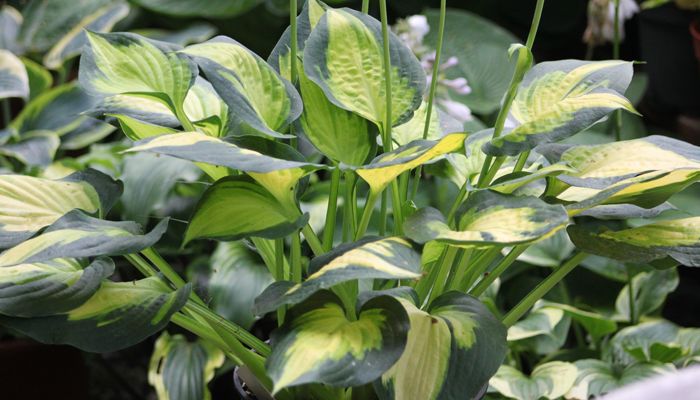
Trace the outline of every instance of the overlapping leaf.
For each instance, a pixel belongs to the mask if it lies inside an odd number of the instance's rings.
[[[406,347],[400,359],[373,384],[380,399],[385,400],[414,399],[433,400],[451,400],[476,398],[496,371],[503,360],[507,350],[506,339],[506,329],[480,301],[473,297],[455,292],[449,292],[437,298],[426,311],[418,309],[410,299],[400,299],[410,319],[410,328]]]
[[[630,102],[623,96],[632,78],[632,63],[621,61],[609,61],[589,62],[574,60],[539,63],[527,73],[521,84],[517,95],[512,105],[509,116],[515,127],[504,135],[493,139],[484,146],[484,152],[493,155],[508,155],[512,156],[531,149],[540,144],[558,141],[573,135],[592,125],[613,110],[620,109],[636,112]]]
[[[154,11],[158,13],[180,17],[228,18],[244,13],[262,2],[262,0],[192,0],[185,2],[178,0],[137,0],[134,2],[143,7]]]
[[[190,292],[190,284],[174,292],[156,276],[133,282],[103,282],[99,290],[83,304],[66,312],[50,316],[32,318],[0,317],[0,324],[22,333],[44,343],[51,344],[68,344],[88,352],[113,352],[133,345],[165,327],[169,321],[170,317],[186,303]]]
[[[420,277],[421,260],[420,255],[407,240],[398,237],[380,238],[373,238],[369,237],[354,243],[339,246],[332,251],[314,259],[309,266],[309,277],[303,282],[299,284],[284,281],[276,282],[265,290],[256,300],[256,312],[260,314],[266,313],[274,310],[285,304],[296,304],[306,299],[319,290],[330,288],[343,282],[359,279],[416,279]]]
[[[548,237],[568,224],[568,216],[562,206],[548,204],[535,197],[520,197],[503,195],[488,191],[473,192],[462,207],[461,217],[459,219],[458,230],[451,229],[440,212],[432,208],[425,208],[420,210],[406,220],[404,229],[408,237],[420,243],[424,243],[433,240],[457,246],[485,246],[494,244],[509,245],[530,242]]]
[[[102,215],[110,209],[121,193],[121,185],[105,175],[94,170],[80,171],[60,180],[51,180],[21,175],[0,175],[0,248],[6,248],[17,244],[30,237],[40,229],[53,223],[65,214],[74,209],[80,209],[88,213]]]
[[[29,83],[27,73],[23,63],[20,59],[8,50],[0,49],[0,99],[12,97],[29,98]]]
[[[490,381],[490,386],[500,393],[509,398],[520,400],[538,400],[542,399],[555,400],[565,395],[572,387],[577,377],[577,369],[575,365],[571,363],[558,361],[552,361],[538,366],[533,370],[530,376],[526,376],[516,368],[506,365],[501,366],[496,374]]]
[[[388,296],[378,296],[367,301],[359,309],[354,319],[348,319],[339,298],[327,291],[322,291],[288,310],[284,324],[272,334],[272,353],[267,360],[267,370],[274,383],[275,392],[287,387],[314,382],[319,382],[334,386],[357,386],[376,380],[399,359],[406,344],[409,322],[406,312],[398,300]]]
[[[324,92],[330,101],[337,106],[357,114],[381,127],[386,114],[386,87],[384,77],[383,45],[380,22],[371,17],[350,9],[328,9],[307,40],[304,50],[304,70],[309,79],[317,84]],[[409,120],[416,109],[420,106],[426,83],[424,72],[418,61],[410,50],[392,32],[390,36],[391,64],[391,87],[392,109],[391,124],[397,125]]]
[[[564,397],[568,399],[586,399],[603,395],[623,386],[652,377],[656,375],[675,372],[675,369],[672,364],[642,363],[635,364],[625,368],[620,371],[616,366],[600,360],[592,359],[585,359],[573,362],[577,369],[577,377],[574,385]]]

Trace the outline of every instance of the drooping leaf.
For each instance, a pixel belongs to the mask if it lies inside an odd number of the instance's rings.
[[[192,399],[211,400],[211,393],[206,385],[214,378],[215,370],[224,363],[225,357],[222,351],[208,342],[201,340],[190,342],[182,335],[170,336],[167,332],[163,332],[156,342],[149,366],[148,379],[151,386],[155,387],[159,400],[187,400]]]
[[[24,164],[28,166],[35,166],[46,167],[52,162],[60,143],[59,137],[55,134],[48,131],[34,131],[17,142],[6,144],[0,146],[0,154],[17,159]]]
[[[39,235],[0,253],[0,266],[9,266],[26,263],[32,263],[46,261],[58,258],[69,258],[90,257],[104,255],[120,255],[134,253],[151,246],[158,241],[167,228],[168,219],[163,219],[150,233],[142,234],[140,225],[129,221],[119,222],[107,221],[91,217],[78,210],[74,210],[66,214],[47,228]]]
[[[592,359],[585,359],[573,362],[577,369],[577,377],[574,385],[564,397],[568,399],[587,399],[601,396],[623,386],[649,378],[656,375],[675,372],[675,368],[670,364],[642,363],[635,364],[625,368],[621,371],[613,365],[600,360]]]
[[[607,229],[596,231],[592,228],[580,225],[572,225],[567,230],[572,241],[578,248],[590,253],[614,259],[632,263],[661,262],[668,263],[673,262],[688,266],[700,266],[700,217],[678,219],[655,222],[642,226],[614,231]]]
[[[636,112],[630,102],[624,97],[624,93],[631,80],[632,74],[632,63],[621,61],[607,61],[589,62],[574,60],[544,62],[533,67],[525,76],[510,110],[509,117],[515,126],[512,130],[484,145],[484,152],[493,155],[508,155],[512,156],[531,149],[540,144],[558,141],[573,135],[592,125],[613,110],[622,109],[632,112]]]
[[[76,150],[85,148],[105,138],[115,131],[116,127],[105,122],[92,118],[86,118],[82,120],[81,124],[61,136],[61,140],[60,149],[67,150]]]
[[[18,34],[23,21],[23,18],[20,12],[12,6],[4,4],[0,9],[0,49],[5,49],[16,54],[20,54],[22,51],[21,47],[17,40]]]
[[[6,248],[17,244],[30,237],[40,229],[53,223],[65,214],[74,209],[79,209],[92,214],[104,215],[112,206],[121,193],[121,185],[107,176],[94,170],[87,170],[83,172],[78,172],[60,180],[52,180],[20,175],[0,175],[0,248]]]
[[[83,49],[83,54],[80,61],[79,77],[82,87],[91,94],[99,96],[130,94],[137,94],[162,103],[168,107],[175,114],[180,110],[190,87],[195,83],[196,67],[183,55],[168,51],[175,48],[160,42],[153,42],[132,33],[103,33],[87,32],[87,42]]]
[[[129,12],[129,6],[125,3],[118,1],[116,2],[107,2],[105,5],[86,15],[79,21],[57,41],[43,58],[43,64],[50,69],[57,69],[61,67],[65,61],[75,56],[79,55],[86,40],[84,31],[87,30],[95,32],[109,32],[116,23],[127,16]]]
[[[184,2],[177,0],[135,0],[134,2],[145,8],[149,9],[158,13],[180,17],[226,18],[237,16],[246,12],[262,2],[262,0],[191,0]]]
[[[538,302],[533,309],[526,317],[512,325],[508,330],[508,341],[514,343],[517,348],[524,348],[539,354],[550,354],[560,349],[565,343],[570,326],[571,320],[560,308],[547,306],[542,302]]]
[[[381,296],[370,299],[360,307],[354,320],[348,319],[339,298],[330,292],[322,291],[288,310],[284,324],[272,334],[272,353],[267,360],[267,370],[274,383],[275,392],[286,387],[315,382],[336,386],[358,386],[375,380],[398,360],[406,344],[409,322],[406,312],[397,300],[388,296]]]
[[[252,310],[255,298],[273,281],[273,279],[263,262],[240,242],[223,242],[218,244],[217,248],[212,255],[210,262],[211,273],[208,284],[208,292],[212,300],[212,307],[218,314],[239,325],[248,328],[252,325],[256,318]]]
[[[102,99],[90,109],[86,111],[89,115],[99,117],[104,115],[128,117],[142,122],[169,128],[175,128],[180,126],[180,123],[170,109],[162,103],[156,100],[138,95],[119,94],[106,97]]]
[[[675,268],[657,271],[643,272],[638,274],[632,278],[632,283],[635,314],[637,318],[647,315],[657,310],[664,304],[666,297],[678,287],[679,277]],[[632,319],[630,315],[630,286],[628,283],[620,292],[617,298],[615,305],[618,316],[623,320],[628,321]]]
[[[403,173],[431,161],[440,156],[457,151],[462,148],[466,134],[460,133],[455,133],[446,136],[437,141],[418,140],[379,156],[366,165],[356,169],[357,174],[368,183],[372,191],[379,193],[385,188],[397,177]]]
[[[299,212],[293,213],[282,205],[271,193],[261,186],[243,177],[227,177],[216,182],[204,193],[188,226],[183,244],[198,238],[206,238],[229,241],[251,236],[272,239],[284,237],[305,225],[308,220],[308,215]]]
[[[395,127],[392,131],[392,140],[400,146],[405,145],[415,140],[423,139],[423,134],[427,116],[427,102],[423,101],[410,120],[403,124]],[[443,127],[440,118],[440,113],[435,106],[431,112],[429,132],[425,138],[429,140],[438,140],[443,136]],[[457,126],[454,129],[444,133],[463,132],[462,126]]]
[[[617,332],[604,349],[603,354],[603,360],[627,366],[634,364],[642,357],[642,361],[654,361],[652,349],[658,350],[662,350],[664,353],[672,347],[682,349],[682,347],[677,341],[679,330],[678,326],[670,322],[663,320],[651,320],[651,321],[627,327]],[[681,357],[682,353],[676,353],[677,357]]]
[[[288,137],[282,133],[287,126],[299,117],[302,111],[301,99],[295,88],[261,58],[234,40],[222,35],[203,43],[189,46],[181,51],[192,58],[204,72],[207,78],[219,95],[229,107],[229,120],[231,129],[238,134],[260,134],[276,137]]]
[[[617,325],[613,320],[608,317],[592,311],[588,311],[566,304],[547,302],[543,303],[548,307],[556,308],[563,311],[563,312],[574,320],[581,324],[591,336],[595,340],[612,333],[617,330]]]
[[[164,328],[172,315],[186,303],[191,289],[189,284],[180,289],[173,291],[157,277],[152,277],[133,282],[103,282],[99,290],[83,304],[67,312],[50,316],[32,318],[0,317],[0,324],[29,336],[38,341],[49,344],[68,344],[88,352],[113,352],[133,345]]]
[[[507,349],[505,338],[507,330],[480,301],[473,297],[455,292],[448,292],[434,300],[427,311],[422,311],[409,300],[399,299],[411,319],[406,347],[400,359],[374,383],[374,387],[380,399],[385,400],[414,399],[468,399],[475,398],[498,368],[505,356]]]
[[[28,98],[30,93],[29,88],[29,83],[26,70],[21,60],[11,52],[7,50],[0,49],[0,99],[12,97]]]
[[[304,50],[304,70],[309,79],[318,85],[324,92],[330,101],[337,106],[357,114],[381,127],[386,114],[386,89],[384,77],[383,45],[380,22],[372,17],[350,9],[328,9],[307,40]],[[397,35],[390,34],[391,65],[392,125],[398,125],[409,120],[421,103],[426,84],[425,74],[420,64],[411,51],[401,43]]]
[[[494,244],[509,245],[530,242],[549,237],[568,223],[568,217],[563,207],[559,205],[550,205],[535,197],[520,197],[503,195],[488,191],[479,191],[471,194],[466,202],[462,206],[457,230],[452,230],[440,212],[432,208],[421,209],[406,220],[404,228],[407,236],[416,242],[423,243],[433,240],[457,246],[470,247],[481,247]]]
[[[518,258],[518,260],[533,265],[544,267],[559,267],[571,254],[575,250],[575,246],[571,243],[565,230],[561,230],[553,235],[543,240],[537,242],[528,247]]]
[[[6,267],[0,267],[0,315],[16,317],[40,317],[67,312],[81,305],[91,297],[99,288],[103,280],[111,275],[114,270],[114,263],[108,258],[99,258],[87,266],[75,259],[57,259],[40,263],[22,264]]]
[[[265,290],[255,301],[255,309],[257,314],[262,314],[275,310],[285,304],[296,304],[308,298],[321,289],[327,289],[343,282],[359,279],[416,279],[420,277],[420,271],[421,263],[420,254],[416,252],[411,243],[399,237],[379,238],[370,237],[356,242],[339,246],[332,251],[312,260],[309,266],[309,277],[303,282],[299,284],[284,281],[276,282]]]
[[[508,398],[520,400],[536,400],[545,399],[552,400],[557,399],[565,395],[572,387],[577,377],[577,369],[575,365],[571,363],[558,361],[551,361],[537,366],[528,377],[515,368],[507,365],[501,366],[496,374],[490,381],[490,386],[496,391]]]
[[[178,132],[177,130],[171,128],[145,122],[125,115],[115,114],[108,114],[108,116],[114,116],[117,120],[122,131],[128,138],[134,141],[138,141],[155,136],[170,134]]]

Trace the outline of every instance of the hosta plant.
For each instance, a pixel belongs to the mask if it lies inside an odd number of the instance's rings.
[[[87,29],[79,69],[79,86],[92,100],[86,111],[119,127],[129,141],[122,154],[146,157],[132,168],[126,184],[91,168],[49,178],[17,173],[0,177],[0,325],[46,343],[68,344],[90,352],[110,352],[134,345],[171,324],[199,339],[164,332],[156,343],[148,379],[162,398],[209,398],[207,383],[221,365],[238,365],[239,375],[258,395],[286,399],[476,399],[484,396],[516,398],[588,398],[636,379],[697,361],[697,335],[662,321],[636,322],[661,306],[652,289],[655,281],[674,282],[676,265],[700,266],[700,225],[697,217],[668,214],[668,199],[700,179],[700,148],[661,135],[596,145],[576,145],[565,141],[617,112],[637,113],[625,94],[633,76],[632,62],[568,60],[535,64],[531,52],[544,2],[539,0],[528,41],[506,49],[515,68],[492,127],[474,133],[450,128],[436,103],[447,8],[443,0],[430,81],[415,54],[388,28],[386,0],[379,0],[379,21],[362,10],[333,8],[317,0],[307,0],[298,16],[296,1],[290,1],[291,23],[267,61],[231,38],[219,36],[187,47],[130,33],[101,33]],[[578,266],[593,261],[593,268],[612,270],[615,262],[645,265],[620,294],[617,317],[633,323],[623,330],[598,312],[543,298]],[[153,224],[134,204],[141,194],[194,168],[201,170],[202,178],[189,179],[189,194],[198,198],[183,230],[180,218],[168,219],[169,205]],[[571,362],[549,359],[528,370],[516,368],[522,352],[545,354],[560,349],[571,326],[605,357]],[[528,263],[552,268],[550,273],[510,307],[499,301],[498,288],[513,266]],[[197,271],[184,275],[174,262],[208,248],[211,241],[219,242],[210,258],[208,293],[200,290]],[[142,279],[120,282],[114,279],[115,261],[127,260]],[[261,338],[247,330],[259,316],[275,320],[277,327]],[[12,65],[4,70],[10,92],[24,84]],[[117,220],[110,210],[120,199],[131,220]],[[176,248],[156,249],[177,236]]]

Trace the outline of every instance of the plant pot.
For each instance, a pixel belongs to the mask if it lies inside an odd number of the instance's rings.
[[[236,367],[233,372],[234,385],[238,394],[242,400],[274,400],[273,396],[263,387],[250,371],[247,367]]]
[[[13,339],[6,341],[0,341],[0,375],[4,384],[0,388],[0,399],[42,400],[56,398],[76,400],[88,400],[88,375],[82,354],[77,349],[66,346],[50,346],[23,339]]]

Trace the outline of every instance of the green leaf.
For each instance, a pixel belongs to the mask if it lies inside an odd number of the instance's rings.
[[[507,50],[512,43],[516,43],[521,40],[505,29],[490,20],[469,12],[457,9],[449,9],[446,15],[442,59],[447,60],[453,56],[459,60],[457,65],[444,71],[446,78],[453,79],[461,77],[466,78],[472,90],[468,95],[449,94],[453,99],[468,106],[472,111],[481,115],[490,115],[498,110],[513,73],[513,65],[509,60]],[[439,17],[439,10],[429,9],[425,13],[431,28],[424,41],[432,49],[437,48]]]
[[[583,326],[593,339],[597,340],[602,337],[617,331],[617,324],[608,317],[595,312],[583,310],[570,305],[550,302],[544,302],[545,306],[555,308],[563,311],[568,316]]]
[[[565,395],[572,387],[577,377],[577,369],[575,365],[571,363],[558,361],[554,361],[538,365],[528,377],[517,369],[507,365],[501,366],[496,374],[490,381],[490,386],[501,394],[509,398],[521,400],[538,400],[542,398],[552,400],[557,399]]]
[[[407,236],[418,243],[425,243],[432,240],[463,247],[483,247],[495,244],[510,245],[525,243],[547,238],[566,225],[569,220],[563,207],[559,205],[550,205],[535,197],[520,197],[503,195],[488,191],[472,192],[468,199],[462,206],[457,230],[452,230],[440,212],[432,208],[425,208],[418,211],[406,220],[404,228]]]
[[[274,392],[290,386],[316,382],[334,386],[357,386],[370,382],[379,377],[397,361],[405,347],[409,324],[406,312],[397,300],[388,296],[380,296],[369,300],[360,307],[357,315],[350,319],[346,316],[340,299],[330,292],[321,291],[287,311],[284,324],[272,334],[272,352],[266,363],[268,373],[274,383]]]
[[[156,100],[138,95],[131,95],[121,94],[106,97],[102,99],[90,109],[86,113],[92,116],[99,117],[105,115],[114,117],[119,116],[128,117],[141,122],[170,128],[176,128],[180,126],[180,123],[170,109],[162,103]]]
[[[47,91],[53,85],[53,77],[49,71],[39,64],[27,58],[22,58],[28,77],[30,93],[29,98],[30,101]]]
[[[579,202],[568,206],[573,214],[600,204],[616,204],[629,203],[648,208],[654,207],[664,202],[673,194],[683,189],[700,178],[700,148],[679,140],[661,136],[650,136],[645,138],[598,145],[568,147],[559,145],[540,146],[537,151],[544,155],[552,162],[564,162],[579,171],[576,173],[558,176],[559,185],[552,193],[565,202]]]
[[[671,262],[689,266],[700,266],[700,217],[678,219],[655,222],[642,226],[614,231],[601,227],[597,231],[590,227],[579,225],[572,225],[567,230],[572,241],[579,249],[594,254],[631,263],[662,262],[666,263]]]
[[[156,276],[133,282],[103,282],[99,290],[83,304],[67,312],[46,317],[28,318],[0,317],[0,324],[29,336],[38,341],[48,344],[68,344],[85,351],[94,352],[114,352],[133,345],[164,328],[173,314],[183,307],[187,300],[190,292],[190,284],[174,292]]]
[[[626,366],[631,365],[638,361],[640,356],[650,361],[652,352],[651,349],[655,345],[658,350],[660,345],[667,347],[671,346],[680,347],[677,341],[679,333],[679,328],[673,323],[663,320],[654,320],[636,325],[627,327],[619,331],[610,341],[603,351],[603,359],[617,364],[621,364]]]
[[[107,114],[108,116],[112,116],[116,118],[123,133],[130,139],[134,141],[138,141],[155,136],[170,134],[178,132],[177,130],[171,128],[145,122],[125,115],[117,114]]]
[[[294,215],[283,206],[271,193],[261,186],[243,177],[227,177],[217,181],[204,193],[188,226],[183,243],[185,245],[195,238],[207,238],[228,241],[235,240],[246,237],[259,237],[271,239],[283,237],[299,229],[308,222],[308,214],[302,215],[299,211]]]
[[[588,399],[594,397],[598,397],[624,386],[661,374],[672,373],[676,369],[670,364],[640,363],[632,365],[621,370],[615,366],[600,360],[590,359],[585,359],[574,362],[578,372],[575,384],[566,395],[566,399]]]
[[[463,146],[467,134],[459,133],[455,133],[446,136],[438,141],[418,140],[398,148],[390,152],[382,154],[373,160],[367,165],[356,169],[357,174],[368,183],[372,191],[379,193],[385,188],[397,177],[403,173],[424,164],[428,163],[438,157],[460,150]]]
[[[191,56],[205,74],[218,94],[229,107],[228,117],[231,129],[238,134],[261,134],[280,138],[289,137],[281,133],[300,116],[302,109],[301,99],[295,88],[261,58],[236,41],[225,36],[218,36],[206,42],[186,47],[181,53]]]
[[[434,300],[427,311],[420,310],[410,300],[400,299],[410,318],[410,327],[406,348],[398,362],[394,365],[375,382],[374,387],[381,400],[418,399],[432,400],[437,399],[475,399],[504,359],[507,349],[505,338],[506,330],[499,320],[476,298],[456,292],[448,292]]]
[[[3,155],[15,158],[27,166],[34,166],[47,167],[52,161],[60,143],[58,136],[48,131],[34,131],[17,142],[0,146],[0,155]]]
[[[114,264],[110,258],[99,258],[87,266],[75,259],[57,259],[41,263],[23,264],[6,267],[0,267],[0,314],[15,317],[40,317],[67,312],[79,306],[89,299],[99,288],[103,280],[110,276],[114,271]]]
[[[61,140],[60,149],[65,150],[78,150],[89,146],[105,138],[115,131],[116,127],[105,122],[92,118],[87,118],[82,120],[81,124],[74,129],[62,135]]]
[[[219,243],[210,260],[211,273],[208,284],[208,292],[212,300],[212,307],[218,314],[235,323],[246,328],[250,327],[256,319],[252,310],[255,298],[274,280],[263,262],[240,242],[223,242]]]
[[[304,68],[306,75],[322,89],[330,101],[337,106],[357,114],[381,127],[386,114],[386,87],[384,77],[383,44],[380,22],[369,16],[350,9],[328,9],[307,40],[304,52]],[[397,36],[390,33],[392,93],[392,125],[398,125],[408,121],[421,103],[426,84],[425,74],[420,64],[411,51],[400,40]]]
[[[83,54],[80,61],[79,76],[81,86],[91,94],[101,96],[128,94],[138,94],[163,103],[174,113],[179,113],[189,89],[194,83],[197,72],[195,67],[186,57],[170,51],[174,48],[161,42],[152,42],[140,36],[129,33],[103,33],[87,32],[88,43],[83,49]]]
[[[518,260],[529,264],[544,267],[558,267],[569,257],[576,247],[571,243],[565,230],[561,230],[553,235],[543,240],[537,242],[528,247],[518,258]]]
[[[17,40],[18,34],[23,21],[23,18],[19,11],[11,6],[5,4],[0,7],[0,49],[6,49],[13,53],[18,54],[22,53],[21,47]]]
[[[159,400],[183,400],[192,399],[211,400],[211,393],[206,385],[214,378],[215,370],[224,364],[225,357],[222,351],[208,342],[201,340],[194,342],[188,342],[184,335],[178,335],[170,336],[167,332],[163,332],[156,342],[149,366],[148,379],[151,386],[155,387]]]
[[[327,289],[344,282],[360,279],[416,279],[421,277],[421,257],[410,242],[398,237],[380,238],[373,238],[369,237],[357,242],[341,245],[330,252],[313,259],[309,266],[309,276],[304,282],[297,284],[284,281],[276,282],[265,290],[255,301],[255,312],[260,315],[277,309],[285,304],[296,304],[308,298],[314,293],[322,289]]]
[[[135,3],[147,9],[163,14],[179,17],[227,18],[233,17],[244,13],[251,9],[262,2],[262,0],[189,0],[185,2],[178,0],[134,0]]]
[[[410,120],[403,124],[395,127],[392,131],[392,140],[400,146],[405,145],[413,141],[422,139],[427,115],[427,102],[423,101]],[[431,113],[429,130],[426,139],[431,140],[439,140],[443,135],[443,131],[440,119],[440,114],[436,106]],[[445,133],[450,133],[462,131],[462,127],[457,127],[459,128]]]
[[[88,213],[95,214],[102,217],[111,208],[121,193],[121,185],[107,176],[94,170],[81,171],[59,180],[52,180],[21,175],[0,175],[0,248],[6,248],[19,243],[27,239],[42,228],[53,223],[65,214],[74,209],[80,209]]]
[[[43,64],[50,69],[58,69],[69,59],[80,54],[82,48],[86,41],[85,36],[85,31],[102,32],[110,31],[115,24],[126,17],[129,12],[129,8],[128,4],[118,1],[116,2],[109,2],[100,8],[85,16],[60,38],[45,55],[43,59]]]
[[[537,354],[550,354],[560,349],[565,343],[570,327],[570,319],[563,310],[557,307],[548,306],[543,302],[538,302],[533,310],[523,319],[516,323],[508,329],[508,342],[514,342],[520,348],[524,348],[533,351]]]
[[[144,28],[132,30],[132,32],[149,38],[149,39],[172,43],[184,46],[193,43],[198,43],[203,42],[211,38],[216,33],[217,29],[214,25],[204,22],[196,22],[182,29],[175,31],[153,28]]]
[[[0,99],[12,97],[28,98],[30,93],[28,76],[24,65],[20,59],[8,50],[0,49]]]
[[[635,317],[645,316],[657,310],[664,304],[666,297],[678,287],[679,279],[676,269],[667,269],[667,270],[644,272],[638,274],[632,279],[633,293],[633,297],[635,305]],[[615,305],[617,313],[621,320],[627,321],[631,320],[630,311],[630,288],[629,284],[623,287],[618,296]]]
[[[633,71],[631,62],[617,61],[607,61],[589,62],[574,60],[544,62],[535,66],[525,75],[509,113],[509,118],[516,126],[504,135],[493,139],[483,147],[487,154],[499,156],[508,155],[513,156],[531,149],[540,144],[558,141],[571,136],[591,126],[613,110],[622,109],[636,113],[631,103],[623,95],[630,83]]]
[[[133,222],[113,222],[90,217],[77,209],[66,214],[44,230],[42,234],[17,245],[0,254],[0,266],[9,266],[26,263],[32,263],[46,261],[58,258],[67,258],[90,257],[102,255],[120,255],[134,253],[149,247],[156,243],[164,233],[167,227],[168,219],[163,219],[149,234],[142,234],[140,226]]]

